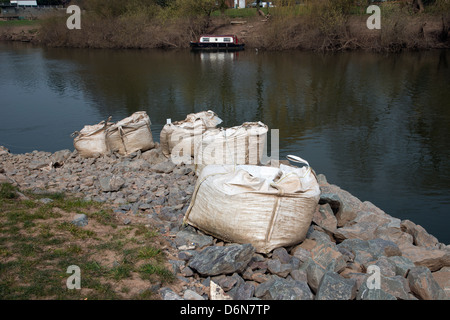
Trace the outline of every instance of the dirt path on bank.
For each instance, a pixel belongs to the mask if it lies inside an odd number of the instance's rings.
[[[263,17],[253,17],[249,19],[238,18],[234,19],[228,22],[220,22],[218,23],[213,21],[213,25],[209,31],[209,33],[214,34],[224,34],[222,35],[231,34],[236,35],[241,42],[246,43],[246,45],[261,42],[264,30],[265,30],[270,22],[270,20],[268,20]]]

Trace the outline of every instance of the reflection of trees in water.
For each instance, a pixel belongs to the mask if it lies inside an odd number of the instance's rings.
[[[281,145],[300,143],[303,139],[318,137],[328,145],[330,155],[342,170],[343,180],[349,175],[362,177],[367,182],[373,182],[380,175],[401,174],[404,182],[433,184],[432,176],[449,169],[449,158],[446,153],[450,113],[449,102],[449,71],[446,52],[405,53],[398,55],[381,55],[365,53],[347,53],[339,55],[321,55],[295,52],[265,53],[242,52],[237,56],[192,54],[187,52],[84,50],[45,49],[46,59],[62,60],[75,66],[66,71],[47,67],[49,84],[56,91],[63,91],[67,86],[83,90],[91,103],[104,118],[110,114],[128,115],[137,110],[146,110],[154,123],[163,124],[168,117],[179,121],[188,113],[208,109],[216,111],[224,120],[224,126],[237,125],[245,121],[263,121],[271,128],[280,129]],[[448,174],[439,178],[449,182]],[[403,169],[407,165],[411,171]]]

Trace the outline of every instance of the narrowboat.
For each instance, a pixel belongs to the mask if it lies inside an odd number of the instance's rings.
[[[197,42],[190,41],[190,46],[192,50],[206,50],[217,51],[215,50],[234,51],[243,50],[245,45],[244,43],[240,43],[236,35],[201,35]]]

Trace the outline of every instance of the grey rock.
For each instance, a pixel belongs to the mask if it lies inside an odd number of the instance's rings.
[[[189,261],[196,253],[197,255],[197,251],[191,250],[183,250],[185,251],[180,251],[178,254],[178,258],[185,261]]]
[[[331,238],[330,237],[326,232],[326,231],[317,226],[315,226],[311,225],[307,232],[306,239],[316,240],[318,242],[324,244],[332,244]]]
[[[200,249],[205,247],[206,246],[212,245],[214,239],[210,236],[198,234],[193,228],[187,228],[180,231],[176,234],[175,242],[178,247],[187,246],[193,246]]]
[[[289,263],[291,260],[292,256],[290,256],[286,249],[283,247],[279,247],[281,248],[276,248],[272,253],[272,257],[273,259],[277,259],[283,264]]]
[[[357,213],[360,209],[363,203],[357,198],[352,195],[348,192],[342,189],[335,185],[328,185],[326,186],[320,186],[321,191],[320,204],[328,203],[336,214],[335,215],[339,227],[343,226],[347,223],[355,218]]]
[[[326,177],[324,174],[318,174],[317,177],[318,182],[320,186],[323,186],[328,184]]]
[[[378,224],[374,222],[362,222],[353,224],[349,225],[346,225],[340,228],[338,228],[334,231],[334,235],[337,240],[342,241],[346,239],[356,239],[369,240],[375,238],[375,231],[378,226]]]
[[[140,158],[146,160],[149,164],[154,165],[161,162],[167,161],[167,159],[162,153],[160,148],[156,148],[143,152],[140,157]]]
[[[153,206],[151,204],[147,203],[140,203],[139,208],[141,210],[150,210]]]
[[[319,285],[315,299],[318,300],[351,300],[355,298],[357,289],[356,284],[356,280],[352,279],[346,279],[334,272],[326,272],[321,281]]]
[[[245,280],[237,273],[232,273],[234,274],[230,277],[228,277],[234,285],[231,287],[227,293],[230,297],[235,298],[240,287],[244,285],[245,285]]]
[[[398,227],[396,226],[392,227],[385,225],[383,225],[376,228],[375,233],[375,238],[381,238],[387,240],[389,240],[395,243],[400,247],[402,247],[413,244],[413,236],[407,233],[402,231],[398,225]]]
[[[3,155],[9,154],[10,150],[3,146],[0,146],[0,156]]]
[[[186,300],[206,300],[203,297],[196,292],[192,290],[188,289],[184,292],[183,297]]]
[[[311,252],[299,246],[297,246],[291,250],[291,254],[295,257],[299,259],[302,263],[308,260],[311,256]]]
[[[182,260],[168,260],[168,262],[172,265],[172,269],[174,274],[182,272],[181,271],[181,269],[185,267],[185,264],[186,262]]]
[[[151,170],[158,173],[169,173],[173,171],[173,169],[177,166],[172,161],[168,160],[168,161],[161,162],[156,164],[151,167]]]
[[[446,295],[444,291],[434,279],[431,272],[427,267],[420,266],[412,268],[408,274],[407,278],[412,293],[418,298],[422,300],[446,300]]]
[[[231,276],[221,275],[212,277],[211,280],[218,285],[226,292],[232,289],[240,279],[236,272]]]
[[[404,277],[406,277],[410,269],[415,267],[415,265],[409,258],[401,256],[392,256],[387,259],[395,265],[395,274]]]
[[[417,266],[424,266],[428,268],[433,272],[437,271],[444,267],[450,266],[450,250],[446,249],[442,250],[432,247],[427,247],[410,245],[406,245],[402,247],[402,255],[408,258]]]
[[[320,186],[321,192],[319,202],[319,204],[323,205],[324,204],[329,204],[332,209],[334,213],[338,211],[341,205],[341,200],[338,194],[334,193],[331,192],[330,187],[329,185],[323,185],[325,186]]]
[[[237,287],[236,291],[233,296],[232,296],[234,300],[247,300],[251,299],[254,295],[255,289],[255,285],[251,284],[253,283],[246,282],[238,287]]]
[[[183,300],[183,298],[182,298],[172,290],[170,288],[164,287],[159,290],[161,296],[163,300]]]
[[[365,269],[366,269],[371,265],[375,265],[379,267],[381,274],[387,277],[391,277],[396,275],[396,267],[394,263],[389,260],[387,259],[389,258],[382,256],[384,257],[380,257],[377,261],[365,264],[364,265]]]
[[[327,270],[315,262],[312,258],[310,258],[302,265],[300,269],[306,271],[307,278],[307,282],[313,292],[316,293],[319,286],[321,280],[326,271]]]
[[[112,192],[119,191],[125,183],[126,181],[121,177],[120,176],[112,175],[113,176],[108,176],[99,178],[100,187],[103,192]]]
[[[274,283],[276,276],[270,276],[267,280],[259,284],[256,288],[254,294],[254,296],[258,298],[262,298],[267,292],[272,284]]]
[[[279,259],[269,259],[267,263],[268,270],[272,273],[284,278],[285,277],[293,270],[292,266],[290,263],[286,263],[282,264]]]
[[[44,204],[48,204],[53,202],[55,200],[53,200],[49,198],[42,198],[38,200],[40,202]]]
[[[222,274],[229,274],[235,272],[239,272],[244,271],[252,256],[256,249],[250,244],[233,244],[225,247],[207,247],[193,257],[189,262],[188,266],[204,276],[212,276]]]
[[[356,295],[356,300],[398,300],[392,294],[388,293],[380,288],[380,289],[373,288],[369,289],[367,286],[366,282],[363,282],[363,283],[358,290],[357,297]]]
[[[307,275],[306,270],[300,269],[294,269],[296,270],[292,270],[290,274],[293,280],[303,281],[307,282]]]
[[[406,232],[412,235],[413,237],[413,244],[418,246],[431,247],[435,247],[437,246],[439,242],[436,237],[435,237],[431,235],[421,226],[416,224],[409,220],[403,220],[401,223],[401,227],[402,231]]]
[[[408,281],[404,277],[400,276],[386,277],[381,274],[380,281],[380,285],[382,290],[392,295],[398,299],[403,300],[410,300],[410,289]]]
[[[29,163],[28,168],[31,170],[37,170],[45,167],[49,165],[50,161],[40,160],[34,160]]]
[[[368,243],[369,247],[369,252],[376,258],[383,256],[389,257],[394,256],[401,256],[401,251],[397,244],[391,241],[378,238],[367,241],[369,242]]]
[[[324,243],[316,245],[311,251],[311,256],[315,263],[319,265],[325,270],[332,262],[335,264],[335,272],[339,272],[344,269],[347,265],[347,257],[343,255],[339,252],[338,248],[335,244],[330,242],[331,243]]]
[[[187,267],[184,267],[181,271],[182,275],[186,277],[191,277],[195,274],[194,273],[191,268]]]
[[[337,220],[331,207],[329,203],[327,203],[323,205],[319,205],[314,213],[313,220],[314,223],[321,227],[325,230],[332,232],[336,231],[337,225]]]
[[[84,227],[84,226],[88,225],[88,219],[86,215],[84,214],[76,214],[74,218],[71,223],[75,225],[80,227]]]
[[[354,261],[360,264],[369,264],[374,261],[383,256],[388,256],[401,255],[401,252],[397,244],[391,241],[378,238],[369,240],[355,239],[347,239],[343,241],[339,244],[337,246],[340,251],[347,250],[354,255],[353,261]]]
[[[151,166],[146,160],[142,159],[136,159],[134,160],[129,162],[128,167],[130,169],[135,171],[146,170],[150,169],[151,167]]]
[[[65,150],[61,150],[54,153],[50,158],[50,162],[52,162],[54,166],[57,165],[63,165],[66,160],[70,157],[72,153],[70,150],[66,149]]]
[[[302,281],[292,280],[294,279],[289,280],[275,276],[267,283],[265,290],[262,290],[257,294],[264,299],[273,300],[312,300],[314,296],[306,282]],[[257,289],[262,285],[261,283]],[[256,297],[256,290],[255,295]]]
[[[440,270],[432,273],[433,277],[435,280],[444,291],[446,294],[448,299],[450,299],[450,267],[445,267]]]

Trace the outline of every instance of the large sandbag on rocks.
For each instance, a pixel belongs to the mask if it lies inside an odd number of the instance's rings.
[[[209,130],[204,133],[195,148],[195,155],[194,159],[196,167],[196,174],[199,175],[201,171],[205,166],[211,164],[260,165],[267,137],[268,126],[260,122],[246,122],[241,125],[229,128],[218,128]]]
[[[251,243],[255,248],[257,252],[267,253],[278,247],[294,245],[304,240],[320,197],[320,190],[316,177],[309,166],[298,168],[281,164],[279,168],[247,165],[208,165],[202,171],[197,181],[190,205],[184,217],[185,222],[219,239],[236,243]]]
[[[82,157],[91,157],[100,155],[104,154],[108,152],[108,148],[106,144],[106,129],[113,124],[108,121],[102,121],[95,125],[85,125],[81,131],[77,131],[72,134],[74,138],[73,144],[75,148]]]
[[[167,157],[171,156],[172,151],[176,146],[181,152],[176,156],[186,156],[183,152],[188,153],[188,157],[194,157],[194,137],[196,134],[198,139],[206,130],[215,127],[223,121],[211,110],[195,113],[188,114],[185,120],[169,123],[164,126],[160,134],[160,143],[163,154]]]
[[[144,151],[151,149],[155,147],[151,131],[151,122],[149,117],[145,111],[139,111],[134,113],[130,116],[118,122],[107,129],[106,134],[106,144],[109,150],[113,152],[117,152],[122,155],[127,155],[139,150]]]

